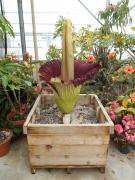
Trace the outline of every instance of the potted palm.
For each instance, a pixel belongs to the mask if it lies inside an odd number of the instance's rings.
[[[27,134],[31,168],[33,174],[36,168],[45,167],[69,168],[82,167],[98,167],[104,170],[106,162],[107,150],[108,150],[110,127],[112,124],[109,117],[101,103],[98,98],[95,94],[84,95],[80,95],[80,90],[83,82],[89,79],[92,79],[99,70],[100,68],[100,62],[98,61],[95,63],[90,64],[86,62],[78,60],[74,60],[73,54],[72,37],[72,26],[70,20],[65,20],[63,30],[62,55],[62,60],[53,60],[42,65],[39,70],[39,76],[41,81],[49,84],[53,91],[53,95],[45,95],[41,94],[37,99],[33,107],[30,112],[24,125],[24,133]],[[98,124],[85,124],[74,121],[71,122],[71,114],[74,110],[74,106],[77,104],[92,107],[93,107],[95,111]],[[42,124],[38,123],[36,119],[40,116],[42,112],[42,108],[47,105],[47,107],[50,103],[52,107],[55,102],[61,113],[62,123],[55,122],[56,117],[53,111],[49,114],[52,114],[55,123],[45,123]],[[44,112],[47,113],[48,109]]]

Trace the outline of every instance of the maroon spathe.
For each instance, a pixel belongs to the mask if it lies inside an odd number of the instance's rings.
[[[93,78],[99,70],[100,68],[101,67],[99,62],[93,63],[91,64],[81,60],[74,60],[74,80],[70,81],[68,82],[70,83],[72,83],[76,86],[82,84],[84,82]],[[50,82],[51,78],[60,77],[61,73],[61,61],[57,60],[53,60],[51,61],[46,63],[41,66],[39,70],[39,74],[40,80],[44,81],[48,83]]]

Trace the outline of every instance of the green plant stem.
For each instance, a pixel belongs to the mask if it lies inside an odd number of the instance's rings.
[[[16,103],[20,106],[20,104],[18,100],[16,95],[15,90],[12,90]]]
[[[15,107],[7,91],[5,87],[3,85],[3,89],[6,95],[10,105],[12,108],[13,109],[15,109]]]
[[[20,101],[20,89],[18,92],[18,98],[19,104],[21,104]]]

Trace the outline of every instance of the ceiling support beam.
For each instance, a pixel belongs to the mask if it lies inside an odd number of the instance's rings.
[[[26,47],[25,32],[24,24],[23,11],[22,0],[17,0],[18,10],[19,24],[20,30],[21,44],[22,52],[22,56],[25,52],[26,54]]]

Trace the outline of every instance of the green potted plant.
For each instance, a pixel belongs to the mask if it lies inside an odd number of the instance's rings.
[[[7,58],[0,61],[0,82],[2,90],[5,94],[10,106],[10,110],[7,116],[7,119],[10,124],[18,126],[22,126],[24,122],[28,112],[33,95],[32,94],[34,93],[34,89],[33,84],[34,80],[31,75],[32,71],[33,73],[34,64],[31,63],[26,61],[20,62],[15,58],[14,59],[12,55],[10,60],[9,55]],[[23,70],[23,74],[22,72]]]

